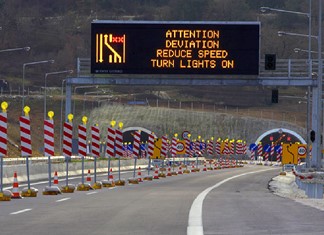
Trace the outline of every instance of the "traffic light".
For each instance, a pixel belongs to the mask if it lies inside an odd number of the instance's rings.
[[[272,90],[272,94],[271,101],[273,103],[278,103],[279,94],[278,89],[274,89],[276,90]]]
[[[275,70],[276,68],[276,54],[265,54],[265,70]]]
[[[315,132],[313,129],[310,133],[310,139],[313,143],[315,140]]]

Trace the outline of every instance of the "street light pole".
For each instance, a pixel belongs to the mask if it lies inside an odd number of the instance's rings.
[[[312,5],[312,0],[309,0],[309,13],[301,12],[284,10],[266,7],[262,7],[261,6],[260,11],[264,13],[271,11],[286,13],[301,15],[307,16],[308,18],[308,35],[294,33],[290,33],[281,31],[278,32],[278,36],[289,35],[293,36],[297,36],[308,37],[308,73],[309,79],[312,79],[312,64],[311,59],[312,61],[311,55],[312,51],[311,50],[311,38],[319,39],[318,38],[317,36],[313,36],[311,32],[311,27]],[[310,87],[308,87],[307,104],[307,124],[306,128],[307,140],[307,148],[306,167],[310,167],[309,145],[310,143],[310,116],[312,113],[312,125],[313,129],[316,129],[317,125],[315,121],[316,117],[317,101],[317,94],[318,92],[317,87],[313,87],[312,90],[313,98],[312,96],[313,102],[312,111],[311,113],[310,100]],[[303,51],[300,49],[295,47],[294,51],[296,52]]]
[[[312,158],[313,164],[315,164],[317,170],[320,170],[321,166],[322,154],[321,138],[323,129],[322,128],[322,121],[323,123],[322,116],[323,116],[322,111],[322,101],[321,103],[322,95],[322,77],[323,71],[322,50],[322,0],[319,0],[319,4],[318,29],[318,68],[317,87],[318,91],[317,102],[317,126],[315,142],[316,143],[317,155],[316,155]]]
[[[23,65],[23,71],[22,86],[22,110],[23,110],[25,103],[24,98],[25,100],[24,94],[24,90],[25,90],[24,86],[25,74],[25,67],[29,65],[41,64],[46,63],[54,63],[54,60],[43,60],[45,61],[40,61],[25,63]]]
[[[47,76],[52,75],[54,75],[66,73],[71,73],[69,74],[73,73],[73,70],[66,70],[64,71],[50,72],[45,74],[44,83],[44,121],[46,118],[46,107],[47,109],[46,102],[46,95],[47,91],[46,93],[47,87]]]

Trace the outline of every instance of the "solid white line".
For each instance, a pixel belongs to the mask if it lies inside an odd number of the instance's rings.
[[[202,216],[202,210],[203,202],[208,193],[212,190],[233,179],[250,174],[258,173],[263,171],[272,170],[270,169],[265,169],[267,170],[262,170],[251,172],[245,173],[228,178],[221,181],[213,186],[210,187],[206,189],[197,196],[192,205],[189,214],[187,231],[187,235],[204,235],[203,229]]]
[[[68,197],[69,198],[63,198],[56,201],[57,202],[61,202],[66,201],[72,199]]]
[[[27,208],[29,209],[26,209],[14,212],[13,212],[9,214],[14,215],[22,213],[33,210],[31,208]]]
[[[93,192],[86,193],[86,195],[90,195],[98,193],[95,191]]]

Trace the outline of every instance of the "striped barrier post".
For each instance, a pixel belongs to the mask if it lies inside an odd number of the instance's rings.
[[[3,189],[3,159],[7,154],[7,123],[8,119],[7,118],[7,114],[6,110],[8,106],[8,103],[6,102],[2,102],[1,105],[2,111],[0,114],[0,169],[1,173],[0,190],[1,195],[0,198],[4,198]]]
[[[87,127],[86,129],[87,117],[83,115],[82,120],[83,124],[80,124],[78,127],[78,154],[80,158],[81,156],[82,162],[82,185],[84,185],[84,159],[87,154],[87,139],[86,141],[87,135]]]
[[[126,183],[125,182],[121,180],[120,175],[121,175],[120,168],[120,164],[121,158],[123,154],[123,132],[121,130],[123,126],[123,123],[121,122],[119,122],[118,127],[119,125],[119,129],[116,129],[115,144],[115,150],[116,156],[118,159],[118,171],[119,169],[118,176],[118,183],[116,185],[122,186]]]
[[[147,148],[149,160],[148,167],[148,175],[150,175],[151,161],[151,159],[154,153],[154,136],[152,133],[148,135],[148,144]]]
[[[270,161],[272,162],[274,155],[275,149],[274,142],[271,143],[270,157]]]
[[[207,146],[207,154],[211,156],[213,155],[213,148],[214,150],[213,145],[213,139],[209,140],[208,139]]]
[[[72,125],[73,118],[73,114],[68,114],[68,121],[64,122],[63,127],[63,156],[65,157],[66,165],[66,186],[64,192],[72,192],[74,191],[74,187],[73,189],[71,188],[70,190],[68,183],[68,169],[69,171],[68,164],[69,163],[72,153],[72,146],[73,128],[73,123]]]
[[[136,172],[136,168],[137,158],[139,157],[140,149],[141,133],[141,131],[139,130],[137,131],[135,131],[134,136],[133,147],[134,163],[133,177],[135,180]]]
[[[92,126],[91,127],[91,140],[92,138],[91,145],[91,152],[92,156],[94,159],[94,182],[96,186],[97,184],[97,158],[99,158],[100,154],[100,130],[97,124]]]
[[[110,168],[111,158],[114,157],[115,151],[114,152],[115,144],[115,140],[116,132],[114,128],[116,121],[115,122],[114,120],[110,122],[111,127],[108,127],[107,139],[106,154],[107,158],[108,156],[108,181],[110,177]]]
[[[178,142],[177,136],[179,135],[175,134],[173,138],[171,140],[171,155],[173,159],[172,170],[174,173],[175,160],[176,155],[177,157],[177,140]]]
[[[257,146],[257,161],[259,158],[259,156],[262,156],[263,150],[262,144],[260,141]]]
[[[191,153],[190,144],[191,146],[190,139],[191,134],[188,134],[187,138],[185,138],[185,142],[186,148],[185,153],[185,157],[189,158]],[[184,158],[184,165],[186,165],[186,161],[185,161],[186,159]]]
[[[166,135],[163,135],[162,138],[161,154],[161,157],[162,155],[165,159],[167,156],[167,145],[168,139]]]
[[[29,159],[28,159],[32,154],[31,140],[30,123],[29,113],[30,109],[28,106],[25,106],[24,109],[25,116],[20,116],[19,120],[20,126],[20,130],[21,150],[21,155],[22,157],[26,157],[27,180],[28,184],[28,189],[30,189],[30,183],[29,164]]]
[[[45,118],[44,123],[44,154],[45,158],[47,155],[48,159],[48,169],[49,183],[49,187],[51,187],[51,156],[54,156],[54,121],[53,119],[54,113],[53,111],[49,111],[48,114],[49,119],[47,121]]]

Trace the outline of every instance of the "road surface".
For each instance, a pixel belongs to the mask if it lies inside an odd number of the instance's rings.
[[[43,196],[40,192],[37,198],[26,198],[0,203],[0,235],[18,234],[33,235],[50,235],[54,234],[67,235],[88,235],[92,234],[101,235],[124,235],[128,234],[143,235],[186,235],[193,231],[199,231],[193,234],[218,234],[324,234],[324,212],[272,194],[268,189],[268,181],[279,173],[280,169],[262,166],[248,166],[241,168],[236,168],[174,176],[135,185],[85,192],[76,191],[72,194],[64,194],[56,196]],[[192,224],[197,218],[201,220],[201,225]],[[131,177],[132,173],[122,174],[123,178]],[[39,184],[35,186],[42,190],[46,185]],[[70,181],[75,183],[80,182],[80,179]],[[199,212],[199,205],[203,206]]]

